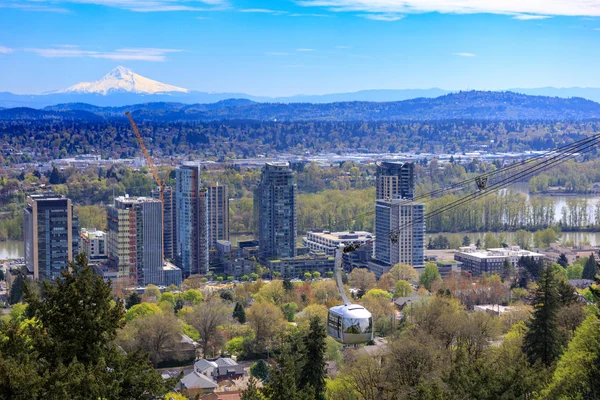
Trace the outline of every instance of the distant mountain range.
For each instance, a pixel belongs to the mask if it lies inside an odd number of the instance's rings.
[[[573,98],[567,99],[543,96],[533,96],[510,92],[494,92],[470,91],[449,94],[434,98],[422,98],[393,102],[338,102],[321,104],[301,103],[260,103],[245,99],[230,99],[208,104],[188,104],[172,102],[148,103],[116,107],[104,107],[83,103],[73,103],[50,106],[40,110],[22,107],[0,110],[0,119],[9,120],[54,120],[91,120],[124,118],[124,111],[131,111],[138,121],[160,121],[164,122],[187,121],[247,120],[268,121],[396,121],[466,119],[485,120],[583,120],[600,119],[600,104],[583,98]]]
[[[453,92],[437,88],[425,89],[382,90],[366,90],[350,93],[341,93],[318,95],[300,95],[284,97],[273,97],[255,96],[243,93],[210,93],[191,90],[156,81],[142,76],[126,68],[119,66],[97,81],[79,83],[67,88],[40,95],[22,95],[5,92],[0,92],[0,106],[5,108],[18,107],[43,108],[52,105],[68,103],[83,103],[103,107],[118,107],[133,104],[170,102],[188,104],[208,104],[230,99],[245,99],[260,103],[311,103],[318,104],[359,101],[364,102],[393,102],[421,98],[436,98]],[[509,89],[510,92],[532,95],[566,98],[578,97],[594,101],[600,102],[600,88],[558,88],[548,87],[527,89],[519,88]]]

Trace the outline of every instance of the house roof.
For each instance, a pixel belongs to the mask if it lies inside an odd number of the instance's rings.
[[[233,391],[231,392],[214,392],[201,397],[201,400],[241,400],[241,392],[237,391]]]
[[[214,361],[219,367],[237,366],[238,365],[235,361],[230,358],[226,357],[221,357]]]
[[[188,389],[216,389],[219,385],[211,379],[206,376],[195,371],[193,371],[183,377],[180,382],[182,386]]]
[[[196,369],[203,372],[211,368],[216,368],[219,366],[213,361],[209,361],[205,359],[201,359],[197,361],[196,361],[194,365]]]

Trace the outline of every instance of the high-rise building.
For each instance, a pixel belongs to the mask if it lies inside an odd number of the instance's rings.
[[[182,269],[184,278],[194,274],[207,274],[209,267],[209,249],[208,220],[207,215],[208,211],[207,192],[201,183],[199,165],[183,165],[176,170],[175,204],[176,210],[176,252],[175,257],[177,266]]]
[[[229,207],[228,186],[217,183],[205,183],[207,190],[208,211],[207,215],[208,221],[208,235],[209,247],[216,247],[217,241],[222,240],[229,241]]]
[[[162,224],[162,205],[160,201],[152,198],[122,196],[115,199],[115,204],[107,208],[108,228],[108,249],[109,257],[119,268],[118,278],[129,278],[129,282],[138,286],[145,286],[149,284],[161,285],[163,281]]]
[[[164,226],[163,241],[163,250],[165,259],[174,260],[176,252],[176,236],[177,232],[176,227],[176,217],[175,192],[171,186],[165,186],[163,198],[164,198],[163,215]],[[153,198],[158,199],[160,198],[160,192],[157,187],[152,193]]]
[[[424,204],[399,200],[385,201],[379,199],[376,203],[375,234],[375,259],[379,262],[391,266],[400,263],[408,264],[416,268],[424,268],[424,238],[425,234],[424,211]]]
[[[406,162],[383,161],[377,164],[376,177],[376,200],[393,200],[397,199],[414,200],[414,164]]]
[[[60,195],[50,194],[32,195],[27,198],[27,205],[24,210],[24,255],[27,269],[32,272],[35,280],[50,280],[60,276],[61,271],[68,268],[68,262],[73,260],[78,251],[78,221],[73,212],[73,206],[70,199]]]
[[[276,257],[281,258],[296,257],[296,186],[293,172],[287,162],[274,162],[265,164],[262,170],[262,174],[254,193],[255,211],[255,219],[257,223],[260,251],[262,258]]]

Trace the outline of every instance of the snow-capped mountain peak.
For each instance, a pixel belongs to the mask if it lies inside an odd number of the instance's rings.
[[[186,93],[190,91],[187,89],[166,84],[147,78],[135,73],[131,70],[119,65],[99,80],[92,82],[82,82],[54,93],[62,93],[99,94],[106,95],[113,92],[126,92],[140,94],[159,94],[173,92]]]

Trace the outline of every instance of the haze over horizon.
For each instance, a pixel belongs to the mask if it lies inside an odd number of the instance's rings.
[[[593,51],[600,41],[600,5],[582,0],[568,2],[550,1],[543,4],[530,0],[515,2],[460,0],[454,2],[414,0],[283,0],[279,1],[221,0],[5,0],[0,5],[0,90],[22,94],[37,94],[62,89],[83,82],[95,81],[120,64],[143,76],[171,85],[197,91],[243,93],[259,96],[277,97],[303,94],[316,95],[385,89],[504,90],[513,88],[572,87],[600,87],[600,78],[594,68],[600,61],[600,54]]]

